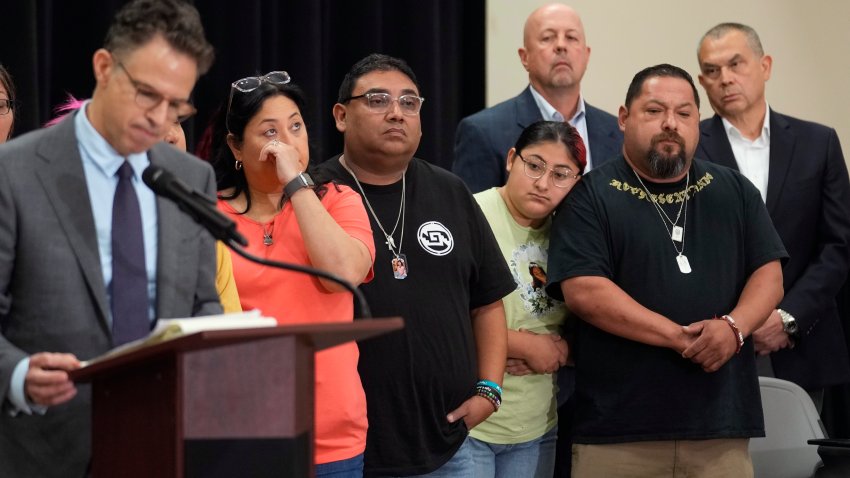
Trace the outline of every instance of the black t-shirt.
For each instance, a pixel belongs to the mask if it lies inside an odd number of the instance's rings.
[[[560,281],[576,276],[599,276],[609,278],[640,304],[682,325],[729,313],[733,309],[750,274],[769,261],[788,257],[756,189],[746,178],[730,169],[695,159],[691,168],[685,232],[683,253],[688,259],[693,272],[683,275],[676,262],[677,254],[662,219],[623,157],[607,163],[585,176],[566,200],[562,213],[557,215],[551,232],[548,293],[560,298]],[[763,436],[763,421],[752,342],[748,338],[743,349],[715,373],[708,373],[672,350],[627,340],[580,321],[576,349],[576,443],[611,443],[652,440],[729,438]],[[655,194],[672,220],[684,198],[685,179],[675,185],[645,182],[651,193]]]
[[[397,230],[394,240],[407,260],[407,278],[400,280],[394,278],[391,253],[373,215],[369,214],[376,245],[375,278],[361,287],[375,317],[402,316],[405,322],[403,330],[360,343],[359,373],[366,393],[369,425],[365,458],[365,473],[383,475],[423,474],[433,471],[450,459],[466,437],[467,431],[462,420],[449,425],[445,416],[473,394],[478,377],[476,353],[470,310],[500,300],[516,287],[489,226],[473,197],[458,177],[414,157],[406,173],[406,206],[403,242]],[[387,187],[362,184],[368,200],[387,232],[391,231],[399,213],[402,185],[400,181]],[[351,176],[334,157],[320,166],[331,177],[360,192]]]

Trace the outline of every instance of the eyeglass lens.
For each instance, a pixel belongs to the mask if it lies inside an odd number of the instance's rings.
[[[244,93],[252,91],[258,88],[264,81],[273,84],[280,85],[289,83],[291,79],[288,73],[284,71],[273,71],[261,76],[248,77],[238,80],[232,84],[234,88]]]
[[[196,113],[196,108],[188,101],[169,100],[158,92],[143,84],[134,79],[133,77],[123,64],[120,61],[116,63],[125,73],[136,91],[135,100],[137,105],[146,110],[150,110],[156,108],[164,101],[168,101],[168,115],[176,122],[181,123]]]
[[[390,94],[386,93],[371,93],[365,95],[369,107],[372,111],[382,113],[387,111],[391,106],[394,100]],[[401,95],[397,100],[401,111],[405,114],[417,114],[421,108],[422,102],[422,98],[414,95]]]
[[[536,156],[530,156],[527,158],[520,157],[524,163],[524,169],[527,176],[534,179],[538,179],[545,175],[547,168],[546,162],[542,159]],[[556,166],[552,168],[552,177],[554,185],[561,187],[567,186],[570,180],[577,177],[570,168],[563,166]]]

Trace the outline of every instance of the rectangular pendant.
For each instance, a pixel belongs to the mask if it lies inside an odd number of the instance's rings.
[[[395,279],[401,280],[406,278],[408,274],[408,266],[405,254],[398,254],[391,260],[393,273]]]
[[[681,254],[676,257],[676,259],[680,272],[684,274],[692,273],[692,269],[686,256]]]
[[[679,242],[682,242],[683,236],[683,228],[679,226],[673,226],[671,236],[672,240]]]

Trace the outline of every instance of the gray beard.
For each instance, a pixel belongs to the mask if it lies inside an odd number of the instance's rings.
[[[675,177],[679,175],[684,171],[686,162],[684,151],[680,148],[679,154],[667,156],[659,152],[655,149],[651,150],[648,155],[648,166],[653,177],[660,179],[667,179]]]

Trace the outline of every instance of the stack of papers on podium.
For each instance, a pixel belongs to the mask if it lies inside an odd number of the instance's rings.
[[[251,311],[198,317],[169,319],[159,319],[155,327],[148,336],[122,345],[113,349],[101,356],[83,363],[83,367],[102,360],[194,333],[206,331],[219,330],[252,328],[273,327],[277,326],[277,322],[274,318],[262,316],[259,310],[255,309]]]

